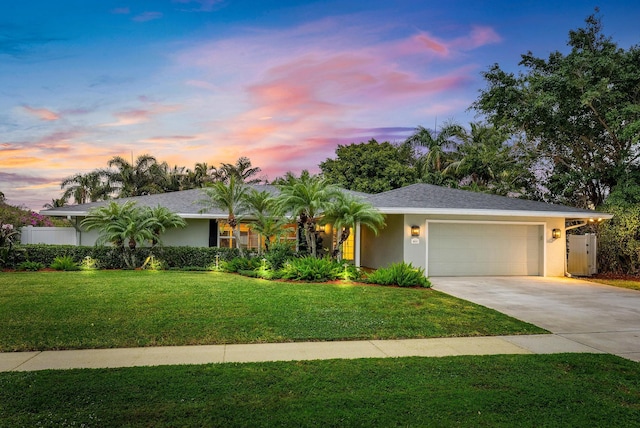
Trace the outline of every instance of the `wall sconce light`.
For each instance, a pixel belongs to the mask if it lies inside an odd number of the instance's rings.
[[[561,238],[561,230],[556,228],[555,227],[552,231],[552,237],[553,239],[557,239]]]
[[[416,237],[420,235],[420,227],[416,225],[412,225],[414,226],[411,226],[411,235],[412,237]]]

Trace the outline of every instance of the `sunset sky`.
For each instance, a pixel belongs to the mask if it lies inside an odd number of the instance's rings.
[[[401,142],[418,125],[432,128],[450,119],[466,125],[475,115],[467,110],[484,84],[480,74],[496,61],[505,69],[516,71],[520,55],[529,51],[545,58],[552,50],[565,50],[569,30],[583,26],[585,18],[599,5],[605,32],[624,48],[640,43],[640,1],[503,1],[351,0],[321,1],[257,0],[99,0],[7,0],[0,2],[0,188],[11,205],[22,205],[37,210],[61,194],[60,181],[68,176],[104,167],[112,156],[136,157],[147,152],[170,164],[192,168],[197,161],[217,165],[246,155],[270,180],[288,171],[315,170],[320,162],[335,155],[335,146],[374,139]]]

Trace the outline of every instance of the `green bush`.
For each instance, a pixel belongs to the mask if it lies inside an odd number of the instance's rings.
[[[247,257],[236,257],[232,259],[221,263],[221,267],[223,271],[229,272],[252,271],[260,268],[262,262],[259,258]]]
[[[317,258],[310,256],[300,258],[295,258],[288,261],[281,270],[282,274],[282,278],[293,280],[323,282],[338,279],[344,269],[342,264],[327,258]]]
[[[17,268],[20,271],[37,271],[42,269],[46,266],[45,265],[39,262],[25,261],[21,263],[20,263]]]
[[[367,275],[366,280],[369,283],[384,285],[397,285],[401,287],[413,287],[417,286],[424,287],[431,287],[430,281],[425,277],[423,268],[414,268],[411,263],[407,264],[403,262],[392,264],[386,268],[379,269]]]
[[[295,253],[288,244],[284,243],[274,243],[270,248],[263,256],[269,264],[270,268],[274,270],[278,270],[282,268],[286,262],[290,260],[295,257]]]
[[[80,270],[80,266],[75,262],[71,256],[59,256],[54,259],[50,266],[52,269],[64,271],[75,271]]]
[[[99,269],[122,269],[126,268],[123,260],[122,253],[112,246],[85,246],[36,244],[19,246],[14,258],[6,267],[15,268],[21,263],[25,261],[39,262],[46,266],[50,265],[56,257],[70,256],[77,264],[84,264],[85,259],[89,257],[94,260],[99,260]],[[152,250],[154,255],[166,263],[167,268],[180,269],[186,266],[198,267],[202,270],[211,269],[215,264],[217,255],[220,262],[237,257],[238,253],[237,249],[210,247],[157,247]],[[137,260],[144,261],[151,255],[151,249],[147,247],[142,247],[135,250],[135,256]]]

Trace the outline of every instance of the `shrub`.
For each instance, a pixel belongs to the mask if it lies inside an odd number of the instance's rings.
[[[52,269],[64,271],[73,271],[80,270],[80,266],[75,262],[71,256],[59,256],[54,259],[50,266]]]
[[[37,271],[44,268],[46,266],[45,265],[39,262],[25,261],[18,265],[17,269],[21,271]]]
[[[295,257],[295,253],[288,244],[284,243],[275,243],[270,247],[269,251],[264,254],[264,257],[268,262],[272,270],[278,270],[282,268],[286,262],[290,260]]]
[[[257,258],[237,257],[227,261],[221,262],[221,267],[223,271],[229,272],[252,271],[258,269],[261,265],[261,260]]]
[[[85,256],[80,264],[81,269],[86,270],[94,270],[99,268],[100,264],[98,260],[90,256]]]
[[[367,275],[366,280],[367,282],[381,285],[397,285],[401,287],[412,287],[416,286],[425,287],[430,287],[431,284],[424,274],[424,270],[421,268],[414,268],[411,263],[407,264],[403,262],[392,264],[386,268],[379,269]]]
[[[338,279],[344,268],[340,263],[327,258],[317,258],[310,256],[300,258],[294,258],[287,262],[281,270],[282,274],[282,278],[286,279],[306,281],[314,281],[323,282]]]

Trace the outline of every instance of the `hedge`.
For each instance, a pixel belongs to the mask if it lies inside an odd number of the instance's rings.
[[[21,263],[26,261],[40,263],[48,267],[57,257],[70,256],[76,263],[81,263],[87,256],[97,260],[101,269],[122,269],[126,267],[123,260],[121,252],[112,247],[104,246],[46,245],[42,244],[16,245],[12,264],[5,267],[16,268]],[[216,255],[220,256],[219,261],[231,260],[239,255],[237,249],[233,248],[203,247],[182,247],[158,247],[153,250],[153,254],[165,263],[168,268],[181,268],[185,267],[208,268],[216,263]],[[141,247],[134,250],[137,260],[144,261],[151,253],[151,249],[147,247]]]

